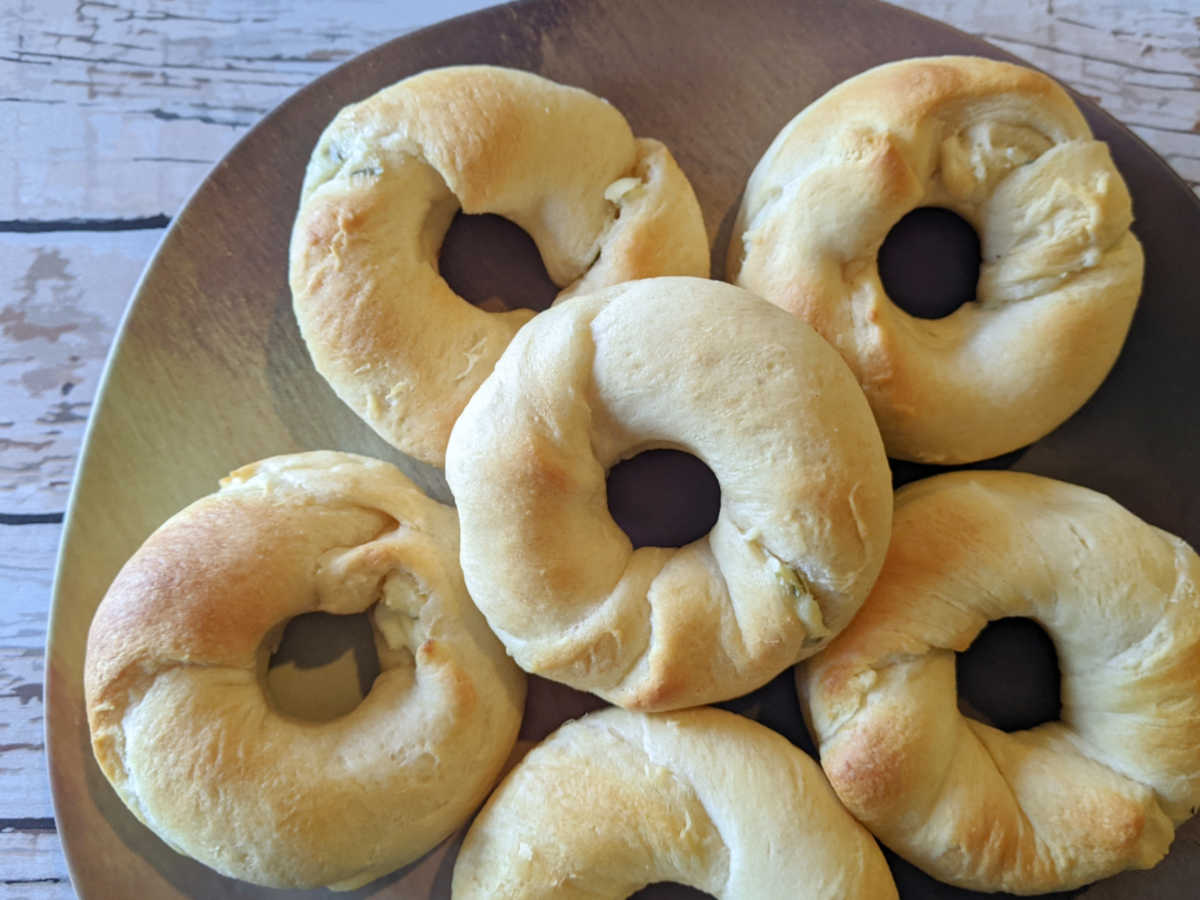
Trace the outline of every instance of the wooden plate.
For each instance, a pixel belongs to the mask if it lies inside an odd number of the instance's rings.
[[[110,360],[75,483],[57,573],[47,657],[47,739],[57,820],[76,888],[83,897],[309,896],[263,890],[228,880],[169,850],[123,809],[91,758],[80,684],[86,633],[93,611],[120,565],[159,523],[244,461],[308,448],[340,448],[394,460],[437,497],[448,498],[439,473],[399,457],[343,407],[310,365],[292,315],[286,277],[286,249],[303,170],[318,133],[339,108],[420,69],[454,63],[492,63],[528,69],[605,96],[627,115],[637,133],[665,140],[693,182],[705,213],[718,273],[745,178],[772,137],[797,111],[837,82],[884,61],[916,55],[966,53],[1005,58],[1002,52],[932,21],[868,0],[795,3],[649,0],[544,0],[485,10],[391,42],[342,66],[295,95],[255,127],[209,175],[174,222],[136,290]],[[1111,118],[1081,102],[1099,137],[1107,141],[1131,188],[1147,262],[1144,296],[1126,347],[1111,376],[1085,408],[1053,434],[1003,463],[1100,489],[1148,520],[1200,545],[1200,491],[1195,472],[1200,425],[1194,350],[1200,340],[1200,309],[1193,301],[1200,280],[1200,204],[1163,162]],[[1191,898],[1200,879],[1200,830],[1194,821],[1182,830],[1168,859],[1153,871],[1119,876],[1081,892],[1089,899],[1139,896]],[[354,894],[375,897],[447,897],[454,841],[407,869]],[[736,706],[802,741],[803,735],[786,676]],[[532,691],[526,738],[532,740],[578,706],[563,693],[540,685]],[[903,863],[894,864],[904,897],[972,896],[934,883]],[[692,894],[671,888],[654,888],[655,896]],[[907,467],[900,479],[929,471]]]

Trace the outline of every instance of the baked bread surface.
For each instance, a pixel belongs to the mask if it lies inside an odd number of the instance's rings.
[[[455,864],[452,893],[455,900],[624,898],[650,883],[668,881],[689,885],[718,898],[746,900],[801,896],[815,900],[887,900],[898,895],[884,857],[868,833],[839,805],[816,763],[780,735],[734,713],[707,707],[665,714],[643,714],[610,708],[568,723],[535,748],[509,774],[470,827]]]
[[[798,688],[825,770],[841,800],[882,842],[938,880],[975,890],[1035,893],[1069,889],[1130,868],[1150,868],[1166,854],[1175,830],[1200,804],[1200,558],[1183,540],[1152,527],[1100,493],[1043,477],[1001,471],[949,473],[905,486],[897,493],[892,544],[875,589],[849,627],[822,653],[799,670]],[[1056,646],[1061,674],[1061,717],[1028,730],[1006,733],[960,713],[956,703],[955,654],[966,649],[989,621],[1010,616],[1029,617],[1044,627]]]
[[[853,376],[831,347],[799,320],[737,287],[693,277],[640,280],[569,301],[538,316],[519,333],[452,429],[445,470],[462,522],[462,564],[470,593],[516,661],[526,670],[592,692],[620,706],[643,709],[682,708],[745,694],[826,644],[852,617],[875,578],[887,546],[892,484],[878,431]],[[634,547],[607,511],[606,473],[616,462],[652,448],[680,449],[705,461],[720,483],[719,518],[708,534],[685,547]]]
[[[635,138],[620,111],[596,95],[526,72],[490,66],[455,66],[419,73],[341,111],[321,135],[307,169],[291,242],[289,275],[295,313],[314,364],[339,396],[386,440],[409,455],[440,467],[451,425],[518,328],[534,314],[529,308],[490,313],[459,298],[437,271],[441,242],[456,213],[494,213],[522,227],[536,244],[550,278],[562,289],[558,299],[634,278],[672,274],[708,277],[710,252],[701,210],[689,182],[665,146],[653,139]]]
[[[727,261],[728,278],[805,319],[840,350],[867,393],[891,457],[944,464],[981,460],[1027,445],[1061,424],[1093,394],[1115,362],[1126,336],[1141,289],[1144,254],[1131,230],[1132,199],[1104,144],[1097,141],[1069,95],[1050,78],[1024,67],[976,57],[934,57],[888,63],[845,81],[811,104],[782,129],[753,170],[733,230]],[[929,206],[946,208],[962,216],[978,232],[983,260],[974,298],[943,319],[917,318],[890,302],[879,276],[878,252],[890,231],[910,210]]]
[[[229,876],[273,887],[356,887],[399,867],[429,850],[467,819],[493,786],[514,743],[523,711],[524,681],[469,600],[458,567],[455,511],[427,498],[392,465],[343,453],[315,452],[268,459],[232,472],[219,491],[186,507],[157,530],[122,569],[96,612],[86,645],[85,698],[94,754],[107,779],[130,811],[169,845]],[[277,711],[264,687],[267,663],[285,623],[304,612],[351,614],[371,611],[381,672],[358,708],[329,722],[304,721]]]

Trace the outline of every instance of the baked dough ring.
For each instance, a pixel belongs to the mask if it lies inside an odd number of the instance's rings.
[[[519,327],[534,314],[530,309],[488,313],[457,296],[438,273],[438,251],[456,212],[499,214],[523,228],[536,243],[550,278],[563,289],[557,299],[631,279],[668,274],[708,276],[709,246],[701,211],[690,184],[666,148],[654,139],[635,139],[625,118],[609,103],[581,89],[564,86],[529,73],[488,66],[460,66],[428,71],[407,79],[341,111],[321,136],[308,166],[290,249],[290,281],[298,323],[315,365],[340,397],[390,443],[425,462],[440,466],[453,421]]]
[[[891,457],[935,463],[961,463],[995,456],[1029,444],[1068,419],[1100,385],[1121,350],[1140,291],[1144,261],[1140,245],[1130,231],[1132,200],[1103,143],[1095,141],[1082,115],[1063,89],[1040,72],[972,56],[905,60],[872,69],[837,86],[800,113],[777,136],[749,178],[727,259],[728,278],[802,317],[839,348],[865,389]],[[889,301],[880,280],[876,256],[886,236],[902,216],[923,205],[949,208],[970,223],[979,234],[983,261],[974,299],[941,320],[915,318]]]
[[[711,708],[650,715],[609,708],[566,724],[530,752],[502,782],[468,831],[455,865],[452,888],[454,900],[505,900],[625,898],[649,883],[668,881],[689,885],[718,898],[775,900],[800,894],[812,900],[886,900],[898,895],[883,855],[869,834],[843,810],[815,763],[781,735],[733,713]]]
[[[897,493],[892,545],[875,589],[851,625],[800,673],[799,688],[825,771],[846,807],[889,847],[937,879],[976,890],[1026,893],[1065,890],[1129,868],[1149,868],[1165,855],[1177,826],[1200,806],[1200,559],[1182,540],[1148,525],[1100,493],[1049,479],[1011,472],[959,472],[912,483]],[[956,708],[955,653],[966,650],[988,621],[1013,616],[1032,618],[1045,628],[1056,645],[1061,673],[1061,720],[1010,734],[965,717]]]
[[[128,809],[172,847],[227,875],[269,886],[354,888],[395,869],[430,849],[466,820],[495,783],[514,743],[523,711],[524,681],[469,600],[456,563],[457,536],[455,511],[428,499],[392,465],[342,453],[316,452],[268,459],[239,469],[222,482],[221,491],[197,501],[163,524],[125,565],[97,610],[88,638],[85,672],[86,706],[96,760]],[[381,672],[358,708],[329,722],[303,721],[275,711],[263,688],[267,661],[288,619],[314,611],[351,615],[371,608]]]
[[[753,295],[727,284],[695,278],[656,278],[620,285],[546,311],[522,329],[463,413],[451,435],[445,472],[462,520],[462,568],[473,598],[521,667],[633,709],[670,709],[717,701],[746,693],[824,645],[856,612],[881,566],[890,528],[891,480],[882,444],[861,391],[836,353],[806,325]],[[721,487],[721,512],[708,535],[681,548],[633,547],[607,510],[605,473],[617,462],[651,448],[672,448],[693,454],[709,465]]]

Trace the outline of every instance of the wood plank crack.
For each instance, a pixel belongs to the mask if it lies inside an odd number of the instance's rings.
[[[164,213],[126,218],[70,218],[47,220],[23,219],[0,220],[0,232],[19,233],[43,233],[73,231],[92,231],[103,232],[164,229],[170,224],[171,218]]]
[[[10,818],[0,819],[0,832],[53,832],[57,831],[54,819],[49,817],[30,817],[26,818]]]

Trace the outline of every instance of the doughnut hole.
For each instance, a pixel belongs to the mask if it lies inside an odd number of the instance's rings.
[[[453,291],[475,306],[490,312],[499,312],[519,308],[541,311],[550,307],[559,291],[547,273],[533,239],[516,224],[498,215],[490,214],[469,215],[459,212],[453,220],[443,240],[439,258],[439,272]]]
[[[1050,637],[1040,625],[1028,618],[1008,617],[989,622],[966,651],[957,655],[956,670],[960,708],[964,714],[1007,732],[1024,730],[1059,718],[1061,710],[1060,684],[1061,678],[1056,650]]]
[[[636,547],[681,547],[708,534],[716,522],[720,508],[720,488],[716,477],[706,464],[693,455],[677,450],[657,449],[642,452],[617,464],[610,469],[607,480],[608,511],[614,520]]]
[[[942,207],[919,207],[906,215],[889,231],[878,253],[878,268],[883,287],[892,302],[909,314],[919,318],[936,319],[948,316],[964,303],[974,299],[981,266],[980,240],[974,228],[956,213]]]
[[[276,710],[285,715],[309,721],[329,721],[352,711],[362,701],[382,668],[375,647],[372,626],[366,613],[343,615],[315,612],[295,617],[286,624],[278,645],[269,661],[266,676],[267,696]]]
[[[712,895],[691,887],[671,882],[662,882],[649,885],[631,895],[629,900],[695,900],[695,898],[712,898]]]

